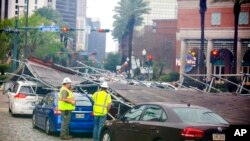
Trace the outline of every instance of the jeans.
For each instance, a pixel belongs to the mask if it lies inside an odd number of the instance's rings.
[[[107,118],[107,116],[95,116],[94,119],[94,124],[93,137],[94,141],[99,141],[101,134],[102,127],[103,127],[105,122]]]
[[[61,129],[60,136],[61,138],[65,138],[69,137],[69,127],[71,116],[71,111],[62,111],[62,120]]]

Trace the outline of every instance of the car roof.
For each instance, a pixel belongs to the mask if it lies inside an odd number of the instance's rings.
[[[195,105],[189,104],[182,104],[176,103],[162,102],[148,102],[146,103],[140,103],[140,105],[146,104],[153,105],[157,105],[167,108],[188,108],[188,107],[192,108],[207,109],[207,108]]]

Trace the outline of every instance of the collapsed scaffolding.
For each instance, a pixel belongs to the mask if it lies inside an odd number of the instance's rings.
[[[18,62],[20,67],[19,68],[17,72],[18,73],[6,73],[9,75],[16,78],[15,80],[33,81],[37,82],[41,84],[46,88],[43,89],[48,89],[54,91],[58,91],[61,86],[61,82],[64,77],[70,77],[73,81],[73,86],[79,88],[76,90],[80,90],[81,93],[86,94],[90,94],[85,91],[81,87],[89,85],[96,85],[98,90],[101,82],[96,79],[97,74],[110,80],[114,81],[118,81],[119,80],[113,78],[106,75],[107,71],[105,70],[94,68],[86,65],[80,62],[78,62],[78,63],[86,68],[91,69],[97,73],[95,75],[81,72],[77,70],[75,70],[69,67],[65,67],[61,65],[48,63],[42,61],[34,58],[30,58],[32,59],[27,60],[24,62],[17,60],[12,60]],[[124,105],[129,108],[133,106],[133,104],[121,97],[114,90],[110,89],[107,91],[111,94],[113,101],[113,102],[118,104],[117,114],[121,114],[120,111],[122,111],[121,108],[121,104]],[[109,114],[109,115],[113,120],[115,117],[115,115]]]
[[[196,96],[201,99],[197,101],[192,101],[189,96],[185,92],[177,91],[171,91],[163,90],[159,88],[143,88],[144,86],[137,87],[119,83],[120,81],[124,81],[125,79],[116,77],[109,75],[108,71],[97,68],[92,67],[85,64],[81,62],[76,62],[81,66],[72,68],[71,67],[67,67],[57,64],[46,63],[36,59],[30,59],[23,62],[18,61],[22,67],[20,67],[19,72],[15,74],[10,72],[9,74],[18,78],[19,79],[35,81],[40,83],[44,85],[48,89],[55,91],[59,89],[61,85],[61,81],[65,76],[71,77],[74,81],[73,85],[76,87],[79,87],[79,91],[84,94],[90,94],[80,87],[95,84],[98,88],[101,82],[96,78],[103,77],[110,81],[111,86],[109,90],[108,90],[112,97],[115,110],[108,114],[111,119],[114,119],[117,113],[119,115],[125,112],[125,110],[139,103],[144,102],[160,101],[165,102],[169,102],[190,103],[197,104],[203,106],[207,106],[202,103],[198,103],[203,99],[204,96],[206,97],[207,93],[213,90],[222,94],[220,90],[213,87],[213,82],[207,83],[201,81],[195,78],[196,76],[185,75],[186,78],[192,79],[205,86],[205,89],[200,89],[195,88],[195,92],[192,91],[191,93],[197,94]],[[80,72],[78,69],[83,69],[81,68],[90,69],[93,73]],[[242,86],[237,84],[238,92],[242,90],[248,90]],[[184,88],[189,86],[184,85],[184,80],[182,80],[178,86]],[[214,81],[217,79],[214,77]],[[202,95],[202,92],[206,94]]]

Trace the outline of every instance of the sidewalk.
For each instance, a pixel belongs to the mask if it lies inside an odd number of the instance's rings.
[[[0,91],[0,112],[8,112],[8,97],[1,92],[3,91]]]

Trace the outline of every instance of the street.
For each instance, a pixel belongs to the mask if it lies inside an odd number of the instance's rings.
[[[39,129],[33,129],[31,124],[32,120],[30,116],[21,116],[13,117],[9,114],[8,109],[8,98],[0,92],[0,141],[57,141],[61,140],[58,135],[49,135],[45,134],[45,132]],[[72,141],[90,141],[92,136],[93,135],[80,135],[76,134],[78,135],[73,135],[73,137]]]

